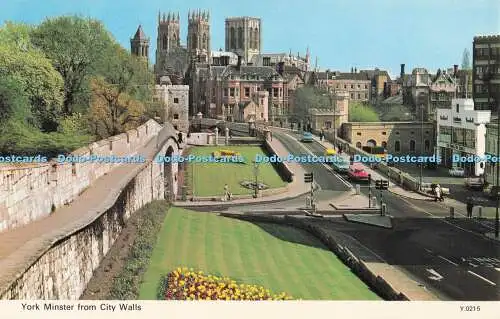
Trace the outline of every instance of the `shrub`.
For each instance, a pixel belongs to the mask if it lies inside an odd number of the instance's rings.
[[[137,221],[137,232],[136,237],[128,255],[127,260],[120,274],[114,278],[112,287],[110,293],[110,299],[121,300],[129,300],[138,299],[140,283],[149,263],[158,234],[162,226],[166,213],[169,207],[166,201],[156,201],[147,205],[135,214],[141,214]]]

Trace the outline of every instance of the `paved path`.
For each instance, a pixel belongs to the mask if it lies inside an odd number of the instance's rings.
[[[20,275],[35,261],[57,241],[91,223],[114,204],[119,195],[126,186],[143,168],[147,163],[142,164],[122,164],[100,178],[69,205],[62,207],[46,218],[42,219],[12,230],[0,233],[0,293],[4,291],[11,282]],[[157,139],[153,138],[143,147],[139,149],[137,153],[144,154],[146,159],[153,159],[157,151]]]

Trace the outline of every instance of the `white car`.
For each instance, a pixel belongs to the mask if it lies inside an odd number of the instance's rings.
[[[449,175],[455,177],[464,177],[465,171],[464,173],[464,169],[459,167],[456,167],[449,170]]]

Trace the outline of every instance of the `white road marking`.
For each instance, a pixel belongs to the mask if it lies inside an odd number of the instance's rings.
[[[344,184],[348,187],[353,189],[353,185],[347,181],[341,176],[334,171],[331,167],[324,163],[318,163],[321,164],[329,171],[335,176]],[[296,138],[290,135],[285,133],[285,135],[299,142],[299,145],[308,153],[313,156],[317,156],[312,152],[306,147]]]
[[[432,251],[426,248],[424,248],[428,253],[432,253]]]
[[[433,269],[427,269],[428,272],[432,274],[433,275],[428,277],[428,278],[434,280],[439,281],[444,278],[443,276],[438,273]]]
[[[451,226],[478,237],[485,239],[485,236],[463,228],[447,221],[442,217],[440,216],[435,215],[426,211],[426,210],[420,208],[412,203],[408,201],[404,198],[400,197],[402,201],[403,201],[414,208],[414,209],[424,213],[445,223]]]
[[[469,265],[475,268],[479,266],[472,263],[469,263]]]
[[[439,255],[438,257],[454,265],[454,266],[458,266],[458,264],[444,257]]]
[[[495,268],[495,270],[500,272],[500,268]]]
[[[494,286],[496,286],[496,283],[495,283],[480,275],[471,271],[469,271],[467,272],[477,277],[478,278],[483,280]]]

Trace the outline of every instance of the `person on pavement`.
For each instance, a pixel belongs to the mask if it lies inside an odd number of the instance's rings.
[[[469,197],[468,196],[466,205],[467,211],[467,216],[468,218],[472,218],[472,213],[474,205],[473,201],[471,197]]]
[[[437,202],[438,200],[441,201],[441,190],[439,185],[436,185],[435,190],[435,201]]]

